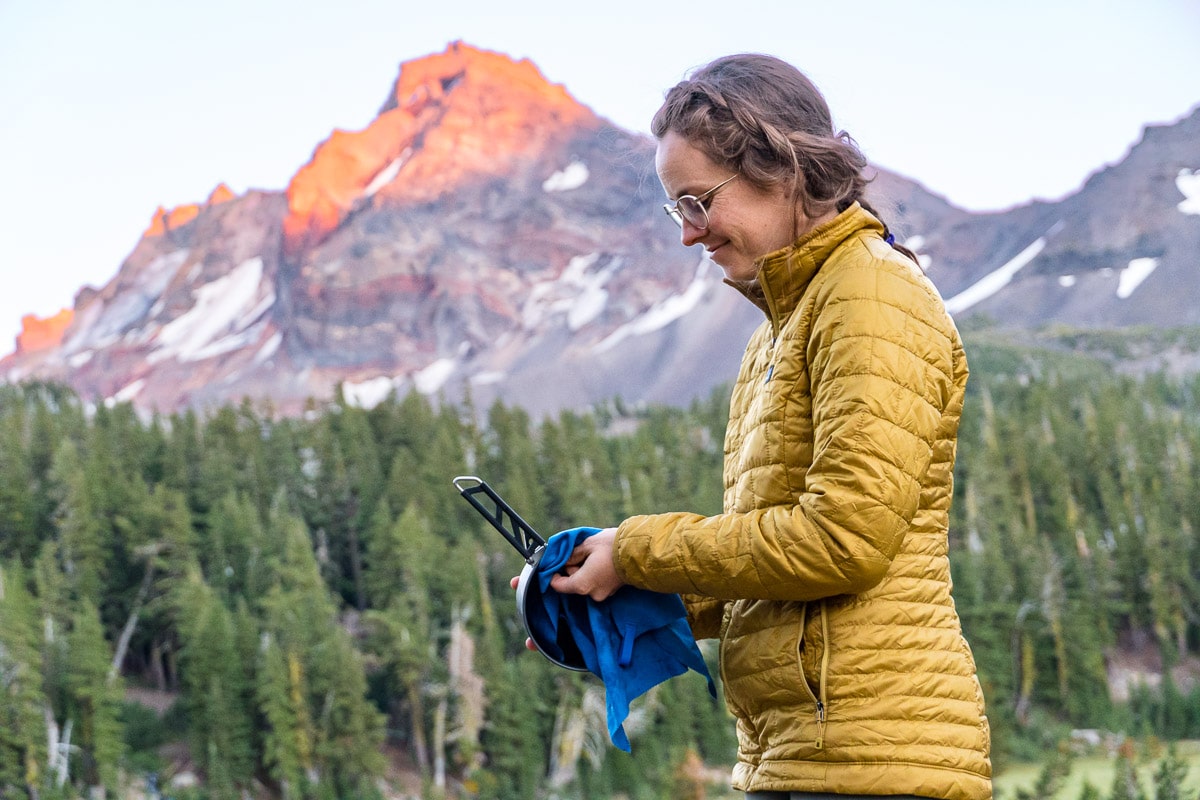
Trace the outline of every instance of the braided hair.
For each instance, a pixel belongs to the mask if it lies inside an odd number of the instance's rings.
[[[808,218],[815,218],[832,209],[842,212],[856,201],[884,224],[884,238],[897,250],[916,262],[915,253],[896,243],[884,220],[863,198],[868,181],[862,172],[869,162],[848,133],[834,129],[832,115],[822,93],[800,70],[775,57],[759,54],[741,54],[722,57],[698,69],[667,92],[663,103],[651,121],[651,133],[660,139],[671,131],[687,140],[717,164],[726,166],[762,189],[785,186]]]

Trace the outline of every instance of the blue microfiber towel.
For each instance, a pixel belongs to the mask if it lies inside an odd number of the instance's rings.
[[[549,539],[537,568],[536,581],[526,588],[525,607],[526,620],[537,641],[549,652],[558,649],[560,626],[566,626],[589,670],[603,681],[606,692],[607,723],[612,742],[627,753],[631,748],[622,724],[628,715],[630,702],[665,680],[695,669],[707,679],[709,693],[716,698],[715,686],[687,622],[684,604],[679,596],[625,586],[601,603],[582,595],[560,594],[550,587],[551,578],[563,568],[577,544],[601,529],[582,527],[560,532]],[[563,652],[550,652],[553,657],[564,660]]]

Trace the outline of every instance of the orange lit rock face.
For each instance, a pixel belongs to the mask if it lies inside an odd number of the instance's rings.
[[[377,118],[360,132],[337,131],[317,149],[312,160],[296,174],[287,190],[289,214],[284,224],[285,252],[291,256],[321,242],[359,204],[370,202],[377,192],[389,199],[411,203],[434,200],[467,181],[509,174],[514,163],[527,158],[540,158],[565,135],[601,123],[591,111],[571,97],[563,87],[549,83],[532,63],[455,43],[443,53],[404,63],[392,94]]]
[[[166,211],[161,205],[156,210],[152,216],[150,225],[144,233],[143,237],[161,236],[169,230],[176,229],[194,220],[203,208],[219,205],[237,197],[226,184],[221,183],[212,192],[204,204],[185,204]]]
[[[70,324],[74,317],[72,309],[63,309],[56,314],[46,318],[40,318],[34,315],[26,315],[22,317],[22,330],[16,340],[16,354],[27,354],[52,348],[61,344],[65,330]]]
[[[230,201],[236,197],[235,193],[224,183],[220,183],[212,192],[206,201],[206,205],[211,207],[217,205]]]

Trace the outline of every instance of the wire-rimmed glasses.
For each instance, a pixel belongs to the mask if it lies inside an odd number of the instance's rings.
[[[700,230],[706,230],[709,226],[709,220],[707,212],[707,204],[718,190],[736,178],[737,173],[698,196],[690,195],[681,196],[673,203],[667,203],[663,205],[664,211],[682,228],[685,220],[692,226]]]

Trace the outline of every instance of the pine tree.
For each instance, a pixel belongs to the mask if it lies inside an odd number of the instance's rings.
[[[537,443],[529,416],[523,409],[506,407],[498,401],[489,410],[488,427],[484,441],[484,449],[479,457],[481,476],[506,499],[509,504],[524,518],[537,526],[536,521],[547,517],[544,489],[537,473],[536,451]]]
[[[193,756],[206,774],[208,791],[214,798],[229,799],[238,797],[238,787],[248,786],[253,775],[254,759],[252,745],[253,707],[246,705],[251,677],[243,665],[233,617],[212,589],[204,583],[197,568],[193,567],[176,590],[174,602],[182,644],[181,669],[185,700],[189,717]]]
[[[426,719],[426,700],[427,686],[434,661],[434,636],[431,606],[429,573],[446,562],[433,556],[441,543],[430,535],[427,523],[414,506],[410,506],[385,532],[372,538],[367,584],[373,609],[364,616],[372,631],[372,649],[391,678],[393,715],[408,718],[404,738],[411,742],[418,764],[424,772],[431,766]]]
[[[1154,774],[1154,800],[1184,800],[1188,796],[1183,789],[1183,784],[1189,771],[1187,761],[1180,757],[1176,745],[1170,744],[1166,756],[1161,760]]]
[[[0,414],[0,533],[0,558],[9,558],[30,564],[38,551],[38,519],[33,470],[28,450],[25,445],[27,413],[18,408]]]
[[[204,543],[198,549],[206,582],[216,590],[226,604],[231,607],[236,597],[260,597],[265,594],[278,566],[279,559],[276,547],[267,539],[255,505],[245,494],[235,493],[221,498],[208,514]]]
[[[547,746],[553,726],[553,700],[543,692],[531,691],[530,687],[547,685],[543,659],[521,657],[511,660],[500,673],[488,678],[489,711],[482,744],[487,755],[486,772],[482,779],[495,788],[488,795],[498,800],[521,800],[536,796],[548,762]]]
[[[84,599],[73,616],[72,630],[68,636],[67,686],[69,693],[68,718],[75,720],[76,740],[81,754],[79,778],[87,787],[104,787],[112,791],[117,785],[117,771],[122,751],[122,731],[119,714],[122,691],[120,680],[110,672],[112,653],[104,637],[98,610]]]
[[[1116,760],[1113,780],[1109,795],[1107,800],[1148,800],[1145,791],[1138,778],[1136,768],[1130,757],[1126,752],[1122,751]]]
[[[52,479],[61,487],[56,521],[63,562],[67,574],[77,595],[94,603],[101,601],[102,581],[107,572],[108,555],[100,510],[94,501],[94,493],[88,482],[78,450],[74,442],[67,440],[60,446],[55,456]]]
[[[298,659],[294,654],[286,654],[273,637],[265,635],[258,671],[257,696],[260,710],[267,724],[264,736],[264,762],[271,776],[280,787],[284,800],[291,800],[308,796],[307,790],[313,770],[312,745],[314,734],[307,716],[307,702],[302,673]]]
[[[36,605],[24,585],[25,577],[19,566],[0,564],[0,796],[15,795],[22,791],[32,797],[36,796],[45,774],[47,763],[45,727],[43,713],[46,701],[42,688],[39,632],[40,628]]]
[[[1056,796],[1069,776],[1073,759],[1069,751],[1064,748],[1057,748],[1050,753],[1041,770],[1031,790],[1018,789],[1016,793],[1016,800],[1043,800]]]
[[[294,792],[308,793],[296,785],[296,769],[304,772],[305,786],[357,791],[367,785],[383,770],[379,752],[383,731],[382,718],[365,697],[366,685],[361,659],[337,618],[337,605],[322,582],[306,529],[299,519],[277,512],[272,522],[273,533],[282,537],[283,553],[275,583],[261,602],[267,643],[260,681],[259,702],[273,729],[265,741],[267,758],[277,779]]]

